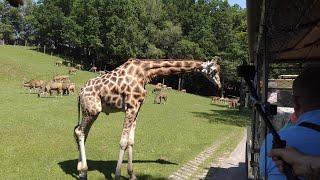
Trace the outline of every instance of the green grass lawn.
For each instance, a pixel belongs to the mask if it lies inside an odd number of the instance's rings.
[[[76,167],[78,154],[72,131],[77,123],[77,108],[76,95],[53,98],[39,98],[22,87],[22,78],[30,79],[34,78],[46,80],[50,80],[54,74],[67,74],[68,67],[56,67],[54,63],[58,57],[52,57],[22,47],[0,46],[0,121],[1,125],[0,135],[1,139],[0,146],[0,179],[74,179],[77,175]],[[211,105],[209,98],[171,91],[168,95],[168,103],[164,105],[153,104],[153,95],[150,90],[146,102],[142,107],[137,121],[137,125],[134,150],[134,170],[139,179],[164,179],[184,164],[192,159],[200,152],[214,143],[230,137],[230,143],[224,143],[222,149],[230,149],[230,145],[234,146],[243,133],[243,129],[249,120],[248,112],[240,114],[237,110],[230,110],[223,106]],[[111,179],[114,175],[119,148],[119,143],[124,114],[122,112],[108,115],[101,114],[91,129],[86,145],[89,170],[88,177],[92,179]],[[85,71],[81,71],[71,77],[71,81],[76,83],[78,89],[89,79],[96,75]],[[127,178],[126,163],[123,163],[122,175]],[[153,86],[147,86],[149,90]]]

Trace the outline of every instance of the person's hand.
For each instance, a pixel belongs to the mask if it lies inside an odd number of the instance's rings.
[[[295,149],[293,148],[287,147],[289,148],[281,149],[275,149],[271,150],[268,154],[269,157],[271,157],[280,171],[283,172],[284,166],[284,161],[291,165],[295,174],[298,175],[306,175],[304,174],[308,173],[308,161],[306,160],[306,156],[301,153]]]

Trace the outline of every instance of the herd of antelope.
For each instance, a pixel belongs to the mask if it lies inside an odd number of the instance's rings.
[[[55,91],[57,96],[68,95],[71,93],[75,93],[76,85],[70,81],[70,79],[68,75],[54,75],[52,79],[50,81],[46,82],[44,80],[34,79],[27,81],[25,78],[23,81],[23,85],[25,88],[29,88],[29,90],[30,94],[34,89],[38,95],[38,97],[47,96],[48,96],[49,93],[51,97]],[[77,71],[83,69],[83,65],[81,64],[77,64],[73,67],[72,67],[68,70],[68,74],[71,75],[75,75]],[[93,67],[88,71],[96,73],[99,75],[102,75],[106,73],[105,71],[97,71],[98,67]],[[62,61],[59,60],[55,62],[55,65],[59,67],[63,65]]]
[[[81,64],[77,64],[73,67],[72,67],[68,70],[68,74],[73,75],[75,75],[77,71],[82,69],[85,67]],[[102,75],[106,73],[106,71],[101,71],[103,70],[98,71],[98,68],[94,66],[90,68],[89,71],[92,72],[99,74],[97,75]],[[63,61],[59,60],[55,62],[55,65],[59,67],[63,65]]]
[[[36,90],[36,92],[38,95],[38,97],[43,97],[41,96],[46,95],[50,94],[51,97],[54,91],[56,94],[61,96],[64,95],[68,95],[71,93],[75,93],[75,89],[76,89],[75,83],[71,83],[68,75],[54,75],[51,81],[46,82],[42,80],[33,79],[28,81],[25,81],[24,79],[23,86],[30,89],[30,93],[33,91],[31,90]]]
[[[168,90],[172,90],[172,87],[166,87],[168,86],[161,83],[156,83],[158,84],[154,85],[154,89],[152,91],[155,95],[154,100],[154,104],[164,104],[167,102],[168,96],[167,94]],[[212,99],[211,104],[215,104],[219,103],[221,104],[228,105],[228,107],[232,109],[236,109],[238,107],[239,103],[239,98],[226,98],[214,96]],[[179,92],[186,93],[186,91],[187,90],[183,89]]]
[[[223,104],[227,104],[229,108],[236,109],[239,104],[239,98],[225,98],[214,96],[212,99],[211,104],[221,103]]]

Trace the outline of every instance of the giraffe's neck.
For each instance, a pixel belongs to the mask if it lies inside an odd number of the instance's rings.
[[[192,72],[198,69],[202,69],[202,65],[201,67],[202,62],[201,61],[191,60],[154,60],[147,61],[149,60],[141,62],[144,63],[142,64],[146,63],[146,65],[144,65],[145,74],[148,81],[155,77],[160,76],[165,76],[174,74],[187,73]]]

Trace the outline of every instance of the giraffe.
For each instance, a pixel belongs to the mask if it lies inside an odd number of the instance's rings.
[[[90,128],[96,119],[101,111],[107,114],[120,111],[126,112],[119,144],[120,146],[119,155],[115,175],[115,179],[119,179],[121,174],[120,170],[122,163],[124,154],[127,149],[128,153],[128,165],[127,169],[130,179],[137,179],[133,172],[132,155],[137,116],[146,96],[146,91],[145,86],[153,78],[157,76],[162,76],[197,71],[203,74],[219,88],[221,88],[219,73],[217,71],[220,65],[216,60],[204,62],[195,60],[169,59],[144,59],[144,60],[132,58],[117,68],[101,76],[88,80],[83,88],[82,87],[78,97],[78,124],[74,129],[74,135],[78,146],[79,156],[77,168],[79,172],[79,179],[86,179],[88,167],[86,161],[85,144]],[[82,118],[80,121],[80,109],[82,112]]]

